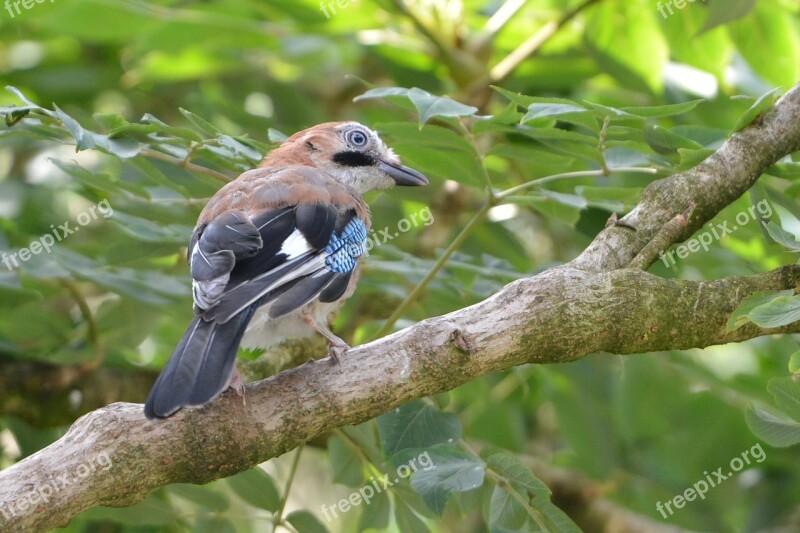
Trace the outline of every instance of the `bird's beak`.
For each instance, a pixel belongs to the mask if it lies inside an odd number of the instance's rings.
[[[392,178],[398,186],[422,186],[426,185],[430,182],[424,175],[417,171],[401,164],[395,163],[380,159],[378,162],[378,168]]]

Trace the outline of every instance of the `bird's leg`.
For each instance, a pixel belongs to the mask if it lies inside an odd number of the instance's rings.
[[[229,388],[232,388],[242,399],[244,405],[246,406],[245,387],[245,383],[241,375],[234,364],[233,372],[229,384]]]
[[[329,344],[329,355],[338,366],[340,363],[339,359],[350,347],[347,343],[330,331],[325,325],[321,324],[317,320],[309,310],[304,310],[302,314],[303,319],[309,326],[328,340]]]

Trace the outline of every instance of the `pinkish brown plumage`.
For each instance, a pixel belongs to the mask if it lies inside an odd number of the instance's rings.
[[[428,184],[425,176],[402,165],[399,158],[371,130],[355,122],[327,122],[297,133],[266,156],[257,168],[246,172],[220,189],[203,209],[190,243],[189,256],[196,315],[152,389],[144,406],[147,418],[167,418],[185,406],[202,406],[214,399],[232,383],[241,385],[235,372],[235,354],[240,345],[263,348],[289,337],[301,337],[316,331],[327,338],[334,360],[349,347],[326,327],[330,313],[354,291],[370,221],[369,210],[361,195],[368,191],[397,185],[416,186]]]

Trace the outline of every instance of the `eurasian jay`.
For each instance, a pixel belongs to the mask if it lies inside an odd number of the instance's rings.
[[[296,133],[274,150],[255,169],[247,171],[220,189],[203,209],[189,244],[188,261],[191,269],[195,316],[150,392],[143,411],[148,419],[169,417],[183,407],[206,405],[229,387],[243,388],[234,366],[238,346],[262,349],[288,338],[305,336],[317,331],[329,341],[329,354],[335,362],[349,346],[327,328],[328,318],[338,305],[353,293],[371,221],[368,207],[360,195],[395,185],[420,186],[429,183],[424,175],[403,165],[398,156],[381,141],[375,132],[357,122],[330,122]]]

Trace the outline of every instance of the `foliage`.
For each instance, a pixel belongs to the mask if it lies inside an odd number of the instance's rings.
[[[17,252],[18,266],[0,266],[0,362],[152,374],[163,365],[191,315],[190,286],[184,260],[188,236],[204,201],[289,133],[326,120],[356,119],[375,127],[404,160],[432,179],[427,189],[395,191],[369,198],[378,230],[358,291],[337,317],[335,329],[357,344],[412,322],[460,308],[490,296],[506,283],[575,257],[613,214],[628,211],[651,180],[690,168],[771,107],[780,93],[800,79],[800,36],[797,4],[786,0],[695,2],[662,17],[661,4],[647,0],[487,2],[453,0],[326,3],[307,1],[146,2],[46,2],[13,17],[1,15],[0,66],[11,89],[0,95],[0,259]],[[665,521],[655,507],[762,440],[768,445],[764,462],[665,519],[686,528],[721,531],[759,530],[781,523],[800,499],[800,470],[789,446],[800,442],[798,382],[794,340],[774,337],[733,346],[622,358],[599,354],[565,366],[527,366],[485,377],[439,397],[413,402],[366,425],[346,428],[252,471],[203,486],[170,485],[128,509],[93,509],[75,519],[66,531],[157,531],[162,530],[255,531],[272,522],[296,531],[389,529],[404,531],[578,531],[537,468],[542,462],[601,485],[608,500],[654,521]],[[748,196],[739,199],[711,222],[738,228],[703,251],[650,268],[657,276],[711,279],[762,271],[796,260],[800,230],[800,158],[796,154],[771,167]],[[0,412],[3,467],[43,447],[65,428]],[[798,320],[798,296],[786,292],[755,295],[730,317],[729,329],[748,323],[770,328]],[[433,462],[328,522],[321,505],[333,506],[427,452]],[[72,419],[96,406],[79,399],[54,406]],[[33,253],[46,234],[58,239],[47,252]],[[118,399],[142,402],[146,388]],[[418,221],[405,233],[397,223],[404,219]],[[57,228],[66,222],[77,231],[65,236]],[[427,207],[433,218],[429,225],[418,215]],[[0,395],[6,410],[18,400]]]

